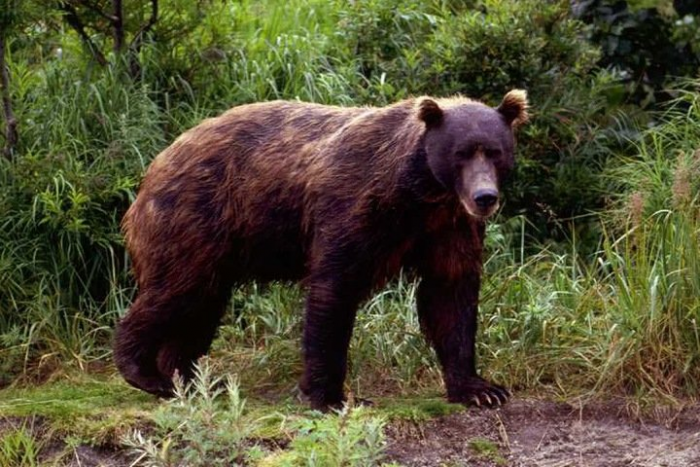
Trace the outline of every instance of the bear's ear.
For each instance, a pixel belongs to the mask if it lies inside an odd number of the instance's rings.
[[[510,90],[504,97],[503,100],[497,109],[505,118],[510,125],[516,127],[527,122],[529,117],[528,112],[528,104],[526,90]]]
[[[427,127],[434,127],[439,125],[443,119],[443,112],[436,101],[427,97],[418,99],[417,104],[416,103],[418,118],[425,123]]]

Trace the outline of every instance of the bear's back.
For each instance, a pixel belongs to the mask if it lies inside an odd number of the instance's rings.
[[[176,263],[189,256],[190,244],[204,245],[208,236],[215,235],[236,250],[245,250],[246,254],[234,259],[253,276],[260,279],[277,278],[295,278],[302,273],[309,238],[306,231],[310,228],[304,208],[310,181],[325,163],[319,147],[353,119],[373,110],[276,101],[236,107],[217,117],[208,119],[184,133],[154,159],[143,180],[136,200],[126,214],[123,224],[128,249],[133,257],[169,256],[160,263]],[[138,263],[134,269],[143,283],[148,273],[142,274]],[[166,249],[161,246],[167,237],[171,246]]]

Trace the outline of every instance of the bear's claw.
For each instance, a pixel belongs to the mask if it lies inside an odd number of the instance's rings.
[[[488,407],[490,408],[499,407],[506,403],[511,396],[510,392],[506,388],[499,385],[493,384],[479,377],[472,377],[462,388],[458,394],[449,394],[448,399],[452,402],[461,403],[466,405],[480,407]]]

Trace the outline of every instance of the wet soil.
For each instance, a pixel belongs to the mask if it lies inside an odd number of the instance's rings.
[[[516,400],[499,409],[493,410],[471,409],[467,411],[419,423],[400,421],[388,427],[388,459],[405,466],[437,466],[596,467],[619,467],[623,466],[664,467],[700,466],[700,406],[694,405],[678,408],[660,408],[649,411],[643,419],[634,415],[635,409],[619,402],[578,408],[569,404],[535,400]]]

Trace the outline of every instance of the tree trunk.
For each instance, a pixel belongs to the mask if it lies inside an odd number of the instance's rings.
[[[125,33],[124,29],[122,0],[113,0],[113,14],[114,18],[113,23],[113,33],[114,41],[113,48],[115,55],[119,55],[123,51],[125,38]]]
[[[14,116],[12,109],[12,105],[9,85],[10,83],[9,71],[5,61],[5,38],[0,34],[0,90],[2,95],[3,111],[6,125],[5,132],[5,145],[3,153],[9,160],[12,156],[18,139],[17,126],[17,121]]]

